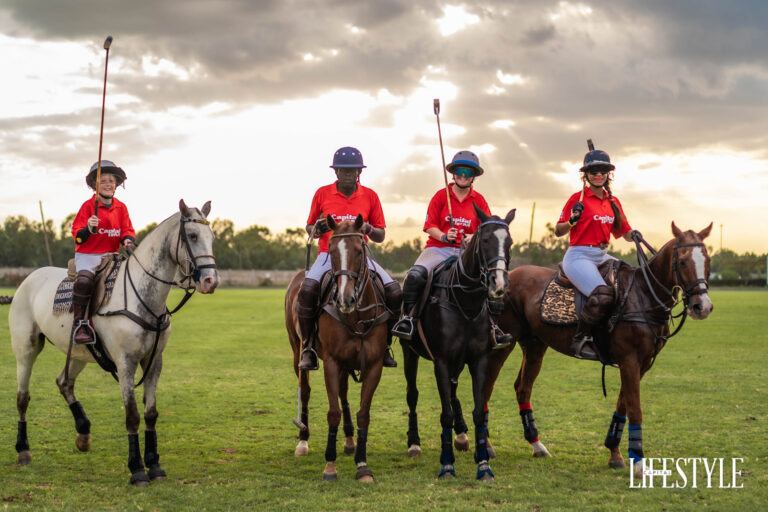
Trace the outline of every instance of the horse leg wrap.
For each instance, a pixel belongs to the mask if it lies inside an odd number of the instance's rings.
[[[441,440],[441,452],[440,461],[443,466],[448,465],[454,465],[455,459],[452,447],[452,427],[445,427],[442,429]]]
[[[642,461],[644,455],[642,445],[642,425],[637,425],[629,424],[628,430],[629,444],[628,457],[636,462]]]
[[[138,434],[128,434],[129,446],[129,454],[128,467],[132,474],[134,474],[140,471],[144,473],[144,465],[141,456]]]
[[[77,433],[85,435],[90,434],[90,422],[87,417],[81,404],[78,400],[69,405],[75,421],[75,426]]]
[[[362,429],[358,428],[357,443],[355,454],[355,463],[357,464],[362,462],[366,462],[367,458],[366,450],[367,442],[367,429]]]
[[[301,411],[301,422],[306,428],[300,429],[299,436],[299,440],[308,441],[310,435],[309,431],[308,422],[308,409],[302,406]]]
[[[520,414],[524,430],[524,437],[529,443],[533,443],[539,440],[538,436],[538,432],[533,414],[532,409],[524,409],[520,410]]]
[[[29,451],[29,447],[27,433],[27,425],[26,421],[18,421],[17,439],[15,447],[17,453],[21,453],[23,451]]]
[[[626,416],[621,416],[614,412],[605,441],[604,446],[610,450],[619,446],[626,421]]]
[[[354,435],[354,427],[352,421],[349,403],[348,401],[342,401],[341,403],[343,418],[343,429],[345,437],[350,437]]]
[[[474,458],[476,463],[480,463],[482,460],[487,462],[489,458],[488,454],[487,443],[488,431],[486,425],[479,426],[475,429],[476,441],[476,448]]]
[[[331,462],[335,461],[337,457],[336,448],[336,443],[337,437],[338,427],[329,427],[325,457],[326,462]]]
[[[159,456],[157,446],[157,435],[156,431],[145,430],[145,442],[144,461],[147,467],[151,467],[159,464]]]
[[[409,412],[409,428],[407,432],[407,438],[408,448],[412,445],[416,445],[420,446],[420,438],[418,434],[418,416],[416,412]]]

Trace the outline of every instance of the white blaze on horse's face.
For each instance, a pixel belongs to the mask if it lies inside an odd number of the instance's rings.
[[[340,260],[340,270],[345,272],[340,277],[337,287],[337,306],[340,312],[345,314],[354,312],[356,299],[355,294],[355,283],[346,272],[351,272],[350,265],[350,251],[351,247],[348,249],[347,239],[341,238],[337,244]]]
[[[712,312],[713,306],[707,292],[700,294],[691,297],[689,309],[689,313],[693,319],[705,319]],[[691,259],[694,265],[696,275],[696,279],[701,279],[705,280],[709,277],[706,274],[706,255],[701,247],[694,247],[691,254]],[[707,288],[704,283],[698,283],[697,288],[706,290]]]
[[[490,279],[492,286],[489,286],[489,294],[495,298],[503,296],[507,286],[506,253],[505,255],[506,241],[509,235],[507,230],[501,228],[494,231],[494,235],[497,240],[497,245],[498,253],[497,255],[500,259],[495,262],[492,267],[488,269],[490,274],[496,279]]]

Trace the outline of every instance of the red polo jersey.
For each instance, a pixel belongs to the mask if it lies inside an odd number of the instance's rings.
[[[449,186],[454,225],[458,230],[457,244],[446,243],[429,236],[425,247],[456,247],[461,241],[464,234],[473,234],[476,230],[480,223],[473,206],[477,205],[481,210],[490,216],[490,209],[484,197],[472,188],[467,196],[461,202],[457,197]],[[447,232],[451,228],[447,199],[444,187],[436,192],[429,204],[423,231],[436,226],[443,232]]]
[[[111,205],[107,208],[100,200],[98,212],[99,222],[96,233],[91,233],[83,243],[76,243],[75,248],[76,252],[91,254],[101,254],[118,251],[122,240],[126,237],[130,237],[134,239],[136,235],[130,219],[127,208],[124,203],[113,197]],[[95,195],[82,204],[73,222],[72,229],[73,238],[77,239],[77,233],[82,229],[87,227],[88,218],[92,216],[94,212]]]
[[[335,221],[355,220],[358,214],[363,215],[363,220],[376,228],[385,228],[386,226],[381,204],[378,196],[373,190],[358,184],[357,189],[349,198],[337,190],[336,183],[320,187],[314,195],[306,225],[314,224],[322,216],[331,214]],[[321,236],[319,240],[319,252],[328,252],[328,247],[331,231]]]
[[[606,192],[601,200],[589,188],[585,188],[583,201],[584,209],[580,218],[570,231],[570,246],[597,245],[609,242],[611,232],[616,239],[623,235],[631,229],[618,199],[614,195],[613,200],[623,215],[624,221],[620,231],[613,227],[614,219],[614,213]],[[571,211],[575,203],[579,200],[580,192],[576,192],[569,198],[559,218],[558,223],[567,222],[571,215]]]

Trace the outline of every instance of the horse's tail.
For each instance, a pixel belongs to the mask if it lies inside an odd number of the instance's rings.
[[[0,296],[0,305],[4,305],[9,304],[12,302],[13,298],[13,296]]]

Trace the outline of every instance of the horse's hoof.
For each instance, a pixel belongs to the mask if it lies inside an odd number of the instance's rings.
[[[444,465],[441,469],[437,479],[444,479],[455,478],[456,476],[455,470],[453,465]]]
[[[134,485],[137,487],[145,487],[149,485],[150,481],[149,477],[145,471],[142,469],[132,474],[130,480],[130,484]]]
[[[80,452],[86,452],[90,450],[90,441],[91,437],[90,434],[78,434],[76,441],[76,446]]]
[[[374,480],[372,471],[368,467],[367,465],[359,466],[356,475],[357,480],[363,483],[372,483]]]
[[[479,481],[488,482],[494,481],[494,476],[491,474],[485,474],[478,478]]]
[[[610,460],[608,464],[610,468],[615,469],[621,469],[626,467],[625,463],[624,463],[623,459],[620,459],[616,460]]]
[[[461,451],[468,451],[470,442],[469,443],[469,438],[466,433],[462,433],[457,435],[454,441],[454,445],[456,450]]]
[[[487,444],[487,448],[488,458],[490,459],[494,459],[496,458],[496,454],[495,449],[490,443]]]
[[[26,465],[30,463],[32,459],[31,452],[27,450],[25,450],[18,453],[17,462],[20,465]]]
[[[356,448],[354,444],[350,445],[344,445],[344,454],[349,455],[354,454]]]
[[[335,473],[323,473],[322,481],[336,481],[338,478],[338,474],[334,472]]]
[[[297,456],[304,456],[308,455],[308,441],[304,440],[300,440],[295,450],[294,455]]]
[[[414,444],[409,447],[408,452],[408,457],[416,457],[421,455],[422,451],[419,445]]]
[[[153,481],[161,481],[166,479],[167,475],[165,471],[161,468],[159,464],[156,464],[149,468],[148,474],[149,478]]]
[[[494,480],[494,475],[487,461],[481,461],[478,465],[476,478],[477,480],[486,482]]]
[[[531,443],[533,450],[533,458],[539,458],[550,457],[551,455],[546,448],[540,441],[535,441],[537,442]]]

